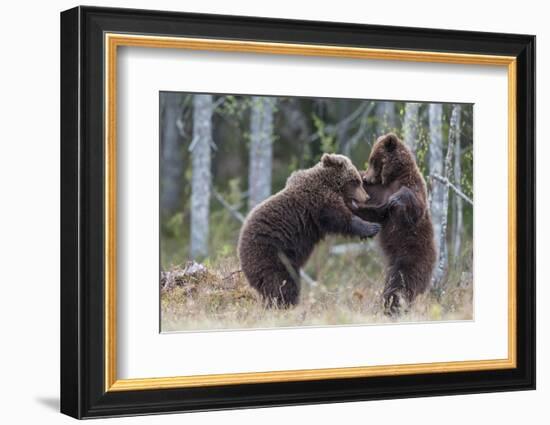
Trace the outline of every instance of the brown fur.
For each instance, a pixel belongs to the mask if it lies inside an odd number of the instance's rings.
[[[409,149],[392,133],[379,138],[374,145],[370,154],[368,171],[362,173],[365,187],[370,196],[369,207],[359,210],[358,215],[363,219],[382,223],[379,241],[387,260],[384,294],[384,304],[389,314],[399,311],[401,297],[409,304],[429,287],[436,258],[433,229],[427,198],[426,184]]]
[[[286,307],[297,304],[299,299],[299,271],[309,257],[315,245],[329,233],[359,236],[363,238],[374,236],[380,229],[379,224],[365,222],[352,213],[351,209],[367,206],[368,196],[363,187],[361,176],[348,158],[342,155],[324,154],[320,162],[312,168],[295,172],[288,178],[285,188],[255,207],[249,214],[241,230],[238,249],[242,269],[248,281],[261,295],[268,305],[273,306]]]

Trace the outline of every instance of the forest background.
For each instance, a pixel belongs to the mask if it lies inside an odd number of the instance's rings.
[[[160,92],[160,145],[161,323],[164,331],[205,329],[371,323],[394,321],[451,320],[472,319],[473,277],[472,272],[473,196],[473,105],[347,99],[254,96]],[[290,311],[266,311],[240,272],[236,251],[239,230],[247,212],[259,202],[283,188],[287,178],[294,170],[312,167],[326,151],[347,155],[359,169],[366,169],[369,153],[376,138],[390,131],[396,133],[411,149],[427,182],[438,256],[431,291],[415,304],[413,309],[399,319],[384,317],[380,303],[384,261],[375,242],[330,236],[318,246],[302,272],[302,300],[299,307]]]

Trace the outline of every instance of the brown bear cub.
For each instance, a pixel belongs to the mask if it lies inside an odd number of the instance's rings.
[[[334,154],[324,154],[320,162],[310,169],[296,171],[288,178],[285,188],[256,206],[248,215],[240,233],[238,251],[242,270],[251,286],[258,291],[268,306],[286,308],[297,304],[299,300],[299,269],[306,263],[316,244],[328,234],[340,234],[367,238],[376,235],[380,229],[380,224],[366,222],[352,213],[355,209],[366,206],[368,196],[363,187],[361,175],[347,157]]]
[[[382,223],[379,241],[387,260],[387,266],[383,296],[385,309],[388,314],[399,313],[401,298],[409,304],[430,285],[432,273],[436,258],[433,229],[428,203],[426,184],[408,147],[392,133],[379,137],[371,150],[367,172],[362,172],[365,190],[370,194],[369,206],[356,212],[363,219]]]

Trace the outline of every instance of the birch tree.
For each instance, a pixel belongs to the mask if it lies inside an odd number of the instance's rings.
[[[405,144],[409,147],[414,156],[416,157],[416,152],[418,136],[418,127],[419,113],[420,103],[411,103],[407,102],[405,105],[405,110],[403,126],[403,135]]]
[[[442,205],[441,209],[442,217],[440,232],[435,234],[436,239],[439,238],[439,249],[438,260],[434,276],[434,286],[439,289],[448,266],[448,258],[447,237],[446,239],[447,231],[448,205],[449,195],[449,189],[448,185],[438,184],[436,185],[443,188]],[[459,130],[458,124],[460,113],[460,105],[453,105],[449,127],[449,132],[447,149],[444,166],[444,171],[443,178],[448,179],[451,172],[452,158],[454,152],[454,148]]]
[[[442,122],[442,104],[430,104],[428,109],[429,119],[429,136],[430,140],[429,151],[429,174],[441,176],[443,171]],[[442,222],[443,218],[443,201],[444,187],[440,184],[432,179],[431,190],[431,213],[434,231],[436,250],[439,253],[439,246]]]
[[[463,200],[458,196],[456,195],[454,205],[455,210],[454,213],[454,236],[453,234],[454,247],[453,252],[455,257],[458,257],[461,253],[461,240],[463,224]],[[456,119],[456,134],[454,160],[454,185],[460,190],[462,190],[461,183],[462,176],[461,159],[462,154],[460,133],[461,123],[461,109],[459,108]]]
[[[350,126],[350,121],[347,119],[351,112],[350,101],[339,101],[339,111],[338,118],[340,123],[337,129],[337,138],[339,147],[342,154],[349,156],[351,147],[350,144],[349,130]]]
[[[310,117],[311,111],[303,105],[304,102],[297,98],[288,98],[277,103],[277,112],[281,115],[281,119],[285,124],[279,127],[277,133],[281,139],[291,140],[295,141],[298,147],[297,160],[297,168],[304,168],[304,161],[310,156],[312,131]]]
[[[252,98],[252,105],[250,123],[250,145],[249,168],[249,208],[251,209],[256,205],[271,195],[272,169],[272,164],[273,150],[272,146],[273,138],[273,120],[276,98],[266,97],[258,97],[256,96]]]
[[[396,127],[396,123],[395,106],[394,102],[386,101],[377,102],[375,112],[377,119],[377,137],[378,137],[390,131],[393,131]]]
[[[161,99],[162,117],[161,138],[160,142],[161,152],[161,192],[160,197],[161,207],[161,211],[166,214],[170,215],[176,211],[181,193],[181,183],[183,164],[182,151],[182,138],[177,123],[182,113],[182,95],[178,93],[162,93]]]
[[[192,158],[191,228],[191,247],[190,252],[192,259],[206,257],[208,253],[209,220],[210,204],[211,172],[212,123],[213,103],[212,95],[195,95],[193,99],[193,138],[189,148]]]

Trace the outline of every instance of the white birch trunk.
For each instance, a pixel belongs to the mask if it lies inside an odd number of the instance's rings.
[[[442,205],[441,211],[442,217],[440,232],[435,234],[435,238],[439,238],[439,250],[437,266],[434,275],[434,286],[441,289],[443,278],[445,275],[448,265],[447,229],[449,190],[448,185],[436,184],[443,188]],[[451,172],[452,160],[455,144],[459,130],[457,126],[461,108],[460,105],[454,105],[452,111],[450,121],[448,142],[445,160],[443,177],[448,179]]]
[[[405,110],[403,126],[403,135],[405,144],[407,145],[416,158],[416,152],[418,136],[419,120],[419,113],[420,103],[405,103]]]
[[[251,209],[258,204],[271,195],[273,143],[273,119],[275,107],[275,98],[265,97],[252,97],[252,104],[250,124],[250,145],[249,168],[249,208]]]
[[[212,117],[213,109],[212,95],[195,95],[193,101],[193,139],[190,146],[192,161],[192,183],[191,206],[191,243],[190,254],[193,259],[206,257],[208,253],[209,220],[210,200],[211,174]]]
[[[454,248],[453,252],[456,259],[461,255],[461,241],[463,222],[463,200],[458,196],[455,197],[454,232],[453,240],[454,242]],[[460,109],[457,118],[457,126],[455,151],[454,166],[454,185],[460,190],[462,190],[461,183],[461,158],[462,154],[461,149],[460,131],[461,125],[461,116]]]
[[[339,110],[339,120],[341,124],[338,128],[337,133],[337,138],[341,153],[349,157],[351,151],[349,132],[350,123],[347,119],[351,112],[350,107],[350,102],[347,100],[341,102]]]
[[[429,175],[442,175],[443,168],[442,137],[442,104],[429,104],[429,135],[430,139],[429,154]],[[434,231],[436,250],[439,253],[439,237],[441,233],[441,229],[443,217],[443,202],[444,186],[432,180],[431,189],[431,213]]]
[[[182,161],[182,140],[177,125],[177,121],[180,117],[182,112],[182,96],[178,93],[162,93],[163,113],[163,125],[161,131],[161,193],[160,198],[162,214],[171,214],[175,212],[178,206],[180,200],[181,188],[181,180],[183,164]]]
[[[382,135],[391,131],[395,131],[396,125],[395,105],[394,102],[385,101],[381,101],[377,103],[375,112],[377,117],[377,137]]]

